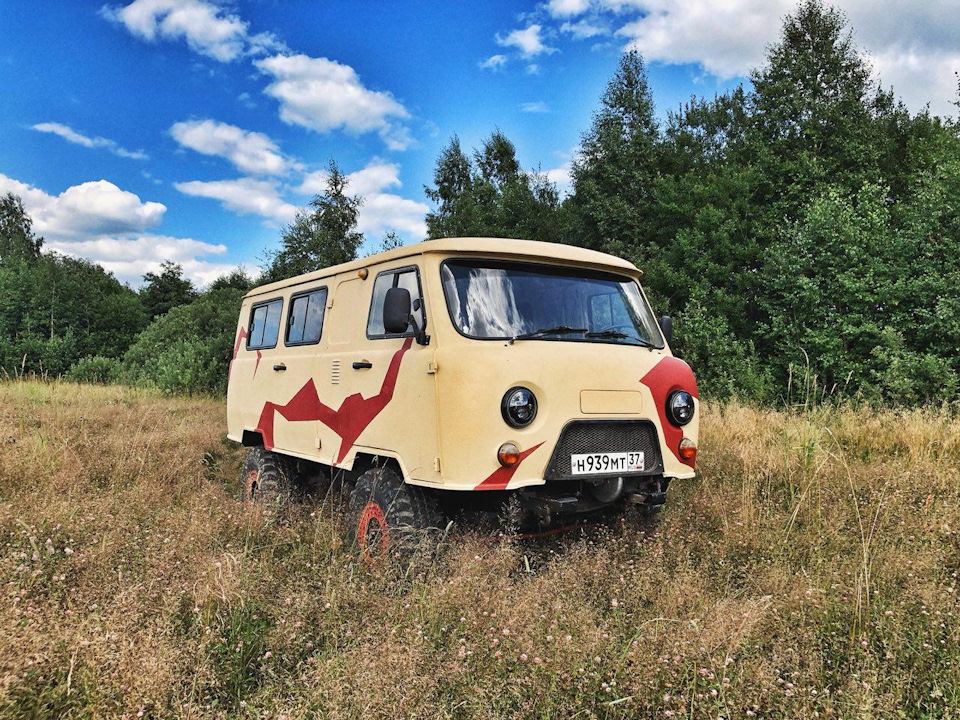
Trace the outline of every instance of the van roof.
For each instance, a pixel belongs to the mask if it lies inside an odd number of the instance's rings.
[[[385,262],[430,253],[490,255],[511,255],[534,261],[539,260],[557,260],[601,268],[614,269],[637,275],[642,273],[632,263],[612,255],[571,245],[504,238],[463,237],[426,240],[338,265],[332,266],[284,280],[256,287],[246,295],[250,297],[347,272],[355,271]]]

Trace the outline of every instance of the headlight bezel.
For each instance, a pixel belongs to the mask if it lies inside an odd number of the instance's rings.
[[[527,387],[518,385],[510,388],[503,396],[501,402],[501,414],[506,424],[511,427],[517,429],[522,429],[530,426],[536,418],[538,413],[538,401],[535,393]],[[511,404],[511,400],[520,393],[524,393],[528,394],[529,398],[528,402],[522,404],[531,406],[528,419],[515,417],[511,410],[516,409],[516,405]]]
[[[691,393],[681,389],[677,389],[669,394],[666,401],[666,415],[671,424],[677,427],[683,427],[689,424],[693,420],[696,410],[694,399]],[[678,408],[674,403],[678,400],[682,400],[682,405]],[[688,412],[683,408],[689,408]]]

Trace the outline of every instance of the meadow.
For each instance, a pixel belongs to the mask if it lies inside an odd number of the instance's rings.
[[[951,409],[896,411],[853,406],[758,409],[734,403],[703,406],[698,479],[673,484],[665,510],[654,520],[627,515],[601,527],[540,542],[506,542],[474,533],[451,533],[428,563],[369,567],[341,540],[336,503],[319,498],[303,504],[283,523],[243,508],[238,481],[242,452],[224,439],[224,404],[214,399],[169,397],[144,389],[10,380],[0,388],[0,718],[221,717],[260,718],[743,718],[960,718],[960,628],[957,590],[960,554],[960,421]]]

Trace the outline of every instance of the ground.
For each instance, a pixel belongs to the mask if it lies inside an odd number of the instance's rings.
[[[629,516],[604,528],[539,544],[507,543],[473,534],[448,537],[431,561],[410,567],[394,562],[371,569],[340,538],[334,506],[318,501],[301,506],[285,524],[243,509],[238,481],[242,452],[224,439],[224,406],[218,400],[169,398],[139,389],[7,381],[0,390],[0,717],[20,717],[617,718],[960,717],[960,629],[956,579],[960,564],[960,422],[949,409],[905,412],[852,408],[758,410],[735,404],[704,406],[698,479],[673,484],[666,509],[655,523]]]

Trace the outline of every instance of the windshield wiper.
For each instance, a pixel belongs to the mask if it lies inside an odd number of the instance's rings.
[[[511,340],[511,344],[517,340],[530,339],[547,335],[558,334],[587,333],[588,328],[575,328],[564,325],[560,325],[550,328],[542,328],[535,331],[514,336]]]
[[[636,341],[643,346],[653,348],[657,348],[654,344],[641,337],[627,334],[614,330],[603,330],[605,331],[586,332],[584,337],[593,338],[628,339]]]

